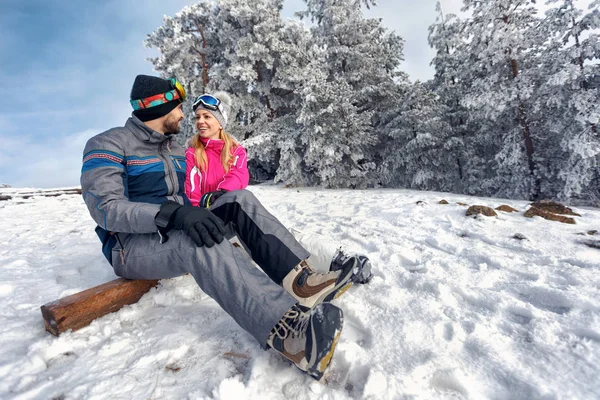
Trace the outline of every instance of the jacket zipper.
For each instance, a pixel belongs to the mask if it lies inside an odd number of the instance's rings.
[[[174,168],[169,161],[168,157],[164,155],[163,148],[165,144],[170,153],[170,140],[167,140],[159,145],[159,153],[163,158],[167,165],[167,169],[170,180],[172,184],[173,190],[173,197],[174,201],[179,202],[177,194],[178,192],[178,187],[177,180],[173,178],[173,174],[175,173]]]
[[[115,233],[116,238],[121,248],[119,252],[120,253],[120,257],[123,267],[125,264],[125,254],[126,250],[125,250],[123,245],[121,241],[118,233]]]
[[[205,154],[207,161],[205,170],[203,174],[204,174],[206,178],[208,175],[209,164],[208,159],[208,153],[206,149],[207,149],[209,144],[211,140],[210,140],[206,143],[205,148]],[[204,184],[201,188],[201,196],[206,193],[206,179],[202,179]]]
[[[206,193],[206,179],[203,179],[202,181],[203,183],[201,196],[202,195]],[[205,172],[204,170],[204,174],[208,175],[208,163],[207,161]]]

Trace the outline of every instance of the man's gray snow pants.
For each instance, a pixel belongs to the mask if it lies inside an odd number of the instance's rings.
[[[242,190],[227,193],[217,199],[211,209],[244,244],[255,262],[261,267],[262,271],[255,267],[245,253],[236,248],[227,240],[210,248],[197,246],[183,231],[170,231],[167,243],[159,244],[159,234],[133,234],[117,233],[120,243],[112,249],[112,265],[117,275],[129,279],[158,279],[171,278],[190,273],[203,291],[215,300],[241,327],[254,336],[261,345],[265,348],[269,333],[296,301],[280,285],[284,277],[302,260],[308,258],[310,254],[297,242],[289,231],[272,215],[262,205],[250,191]]]

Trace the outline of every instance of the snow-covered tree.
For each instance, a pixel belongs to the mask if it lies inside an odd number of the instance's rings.
[[[377,186],[406,187],[521,198],[556,198],[589,204],[600,203],[600,77],[599,0],[595,0],[587,11],[581,10],[574,0],[547,0],[552,6],[543,19],[538,16],[535,0],[462,0],[467,17],[444,15],[438,3],[439,18],[430,28],[429,43],[435,50],[435,79],[425,83],[411,83],[398,69],[403,57],[403,40],[383,27],[381,21],[364,17],[363,8],[375,5],[375,0],[305,0],[306,8],[299,16],[312,22],[309,28],[301,22],[281,18],[282,0],[203,0],[164,20],[163,25],[147,37],[146,45],[160,49],[160,56],[152,60],[156,69],[166,76],[177,76],[188,88],[191,96],[222,89],[233,94],[234,107],[228,130],[243,141],[250,154],[250,172],[255,179],[274,179],[291,185],[359,188]],[[194,132],[191,102],[187,102],[182,142]]]
[[[232,93],[234,100],[232,115],[236,117],[227,129],[241,140],[264,134],[264,139],[258,138],[250,142],[248,150],[252,158],[251,171],[254,167],[271,178],[278,167],[279,149],[277,140],[263,140],[274,135],[285,136],[298,106],[298,82],[302,82],[304,73],[303,67],[311,60],[311,52],[306,50],[310,42],[308,30],[299,22],[285,21],[280,16],[283,0],[260,0],[250,3],[240,0],[206,0],[185,8],[174,17],[166,17],[162,26],[148,36],[146,45],[160,49],[161,55],[152,60],[156,69],[167,75],[175,75],[187,85],[193,97],[205,92],[223,90]],[[193,118],[190,106],[187,106],[184,134],[180,136],[183,141],[194,133]]]
[[[589,204],[600,204],[600,189],[597,185],[600,180],[600,137],[598,124],[600,116],[600,89],[593,84],[595,78],[600,76],[600,37],[597,32],[600,27],[599,0],[591,5],[588,13],[580,9],[574,0],[549,0],[555,6],[546,12],[546,17],[542,26],[548,37],[547,51],[540,55],[542,68],[545,73],[538,100],[539,113],[543,114],[544,129],[550,133],[546,147],[551,148],[554,156],[547,168],[553,179],[549,181],[545,192],[566,201],[577,201]]]
[[[532,106],[532,99],[539,75],[534,63],[535,55],[544,39],[537,27],[539,22],[534,0],[493,0],[484,2],[472,0],[465,0],[463,10],[470,14],[461,30],[462,40],[456,51],[465,63],[463,69],[458,69],[460,81],[468,83],[461,103],[469,110],[470,118],[478,124],[477,140],[486,145],[483,154],[483,159],[489,159],[493,153],[495,175],[487,178],[481,185],[494,195],[525,198],[537,198],[540,193],[540,174],[538,168],[540,151],[536,147],[536,136]]]
[[[315,176],[311,180],[328,187],[365,187],[376,183],[376,171],[374,146],[378,141],[376,126],[381,118],[380,113],[390,107],[395,88],[394,79],[400,77],[397,68],[402,58],[402,40],[396,35],[383,27],[380,20],[365,17],[361,7],[373,5],[373,1],[347,0],[306,0],[307,9],[299,14],[304,18],[310,18],[314,25],[311,29],[313,40],[321,51],[318,58],[311,65],[312,72],[303,88],[303,99],[298,120],[302,130],[296,142],[307,148],[303,161],[305,167],[303,171]]]
[[[166,77],[176,76],[185,86],[190,97],[206,91],[209,83],[209,71],[211,66],[222,61],[222,57],[218,51],[219,45],[219,36],[213,23],[217,11],[213,1],[204,1],[186,7],[173,17],[165,16],[162,25],[153,32],[148,35],[144,43],[148,48],[157,48],[161,54],[157,57],[148,59],[154,65],[154,69]],[[184,112],[186,117],[182,125],[182,133],[178,138],[183,144],[194,132],[191,102],[184,103]]]
[[[379,177],[385,186],[398,187],[406,187],[427,190],[451,190],[453,185],[458,179],[454,162],[458,143],[449,137],[451,130],[449,124],[444,120],[443,113],[444,108],[438,96],[424,84],[418,82],[398,85],[397,100],[386,117],[385,131],[387,140],[380,149],[383,158],[379,173]]]
[[[597,123],[600,116],[597,86],[598,66],[598,0],[591,4],[589,13],[582,13],[571,0],[550,0],[556,6],[548,11],[544,19],[538,17],[535,1],[502,0],[483,2],[465,0],[463,10],[469,15],[462,20],[452,15],[442,15],[430,28],[430,44],[437,52],[432,63],[437,70],[431,85],[443,105],[444,120],[451,126],[450,140],[454,143],[461,181],[452,190],[475,194],[533,198],[539,197],[581,201],[589,205],[598,199],[599,172]]]
[[[460,103],[462,99],[468,91],[470,80],[465,80],[463,71],[468,62],[461,58],[465,54],[456,50],[462,46],[463,37],[461,32],[465,24],[455,14],[444,14],[441,3],[437,2],[436,8],[438,15],[436,22],[429,27],[429,43],[436,53],[431,63],[435,69],[434,77],[430,83],[430,87],[438,97],[438,114],[446,124],[449,131],[446,136],[447,155],[452,159],[446,167],[446,171],[455,171],[451,176],[451,182],[444,182],[444,186],[449,187],[451,191],[473,194],[483,194],[480,183],[484,180],[484,174],[490,162],[482,157],[485,146],[474,133],[479,131],[465,106]]]

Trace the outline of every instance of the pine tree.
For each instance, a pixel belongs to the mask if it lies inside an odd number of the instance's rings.
[[[544,128],[552,134],[547,147],[554,146],[552,164],[547,166],[553,178],[546,191],[552,196],[556,196],[565,201],[580,202],[586,204],[600,204],[600,138],[598,125],[600,116],[600,88],[593,86],[594,78],[600,76],[600,36],[596,33],[600,26],[599,1],[592,5],[587,13],[577,7],[573,0],[550,0],[556,6],[547,11],[543,27],[549,38],[548,49],[542,54],[540,63],[545,73],[546,78],[541,86],[538,106],[544,115]]]
[[[298,84],[303,81],[304,68],[310,60],[311,54],[307,49],[310,38],[308,30],[299,23],[285,21],[280,16],[283,0],[262,0],[249,3],[239,0],[203,1],[185,8],[174,17],[166,17],[162,26],[147,37],[146,45],[160,49],[161,55],[152,60],[156,69],[166,75],[175,75],[187,85],[193,97],[202,93],[223,90],[232,94],[234,105],[228,131],[241,140],[255,138],[246,145],[251,159],[250,168],[256,179],[259,175],[272,178],[279,167],[279,141],[289,134],[290,124],[298,107]],[[192,106],[186,105],[186,120],[181,141],[194,134]]]
[[[438,15],[436,22],[429,27],[429,43],[436,53],[431,63],[435,69],[434,77],[430,83],[431,88],[438,97],[439,109],[438,111],[449,130],[447,134],[445,147],[451,160],[446,167],[447,171],[454,171],[450,176],[451,182],[445,182],[444,186],[453,191],[474,194],[484,194],[480,184],[484,179],[483,173],[488,162],[481,157],[485,146],[479,141],[474,133],[479,131],[465,106],[460,103],[468,90],[470,81],[461,79],[464,75],[462,71],[469,64],[467,60],[460,58],[466,54],[457,50],[462,46],[462,32],[465,23],[453,14],[444,14],[441,3],[437,2],[436,8]]]
[[[320,52],[319,57],[311,65],[312,73],[304,85],[303,99],[298,120],[302,130],[295,145],[307,146],[303,161],[305,176],[300,180],[317,182],[321,185],[329,187],[366,187],[374,184],[376,172],[374,145],[378,142],[376,127],[381,113],[388,108],[395,89],[394,78],[400,77],[397,68],[402,58],[402,42],[399,37],[383,28],[380,20],[364,18],[361,5],[370,6],[375,2],[352,0],[306,0],[307,10],[299,14],[304,18],[310,18],[314,25],[311,29],[313,39]]]
[[[533,0],[494,0],[485,2],[464,0],[464,10],[472,15],[465,20],[460,46],[456,50],[466,62],[458,79],[469,84],[461,103],[467,108],[479,131],[476,135],[478,140],[486,146],[482,155],[483,159],[493,159],[495,174],[480,184],[492,195],[534,199],[539,196],[542,177],[538,168],[540,149],[536,148],[536,135],[532,97],[539,78],[534,61],[544,39],[537,28],[539,22]]]
[[[379,176],[385,186],[414,188],[424,190],[443,190],[448,191],[452,189],[452,184],[457,181],[456,170],[453,166],[457,143],[449,138],[451,129],[443,117],[443,106],[435,93],[424,84],[418,82],[398,85],[398,100],[391,109],[388,116],[389,120],[385,125],[386,142],[394,145],[383,146],[380,150],[383,158]]]
[[[150,48],[157,48],[160,53],[158,57],[148,59],[154,65],[154,69],[166,77],[175,76],[183,83],[190,97],[209,91],[211,66],[225,62],[222,54],[218,49],[222,47],[216,21],[218,13],[218,9],[212,1],[203,1],[184,8],[173,17],[165,16],[162,25],[146,37],[145,45]],[[181,144],[194,134],[195,129],[191,101],[184,103],[185,120],[182,125],[182,133],[177,137]]]

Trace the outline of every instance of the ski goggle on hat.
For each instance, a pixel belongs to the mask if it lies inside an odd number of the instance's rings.
[[[220,110],[219,107],[221,105],[221,101],[217,98],[211,95],[205,94],[196,98],[193,104],[193,110],[195,111],[202,104],[206,109],[214,111]]]
[[[141,99],[131,100],[130,102],[134,110],[139,110],[161,105],[168,102],[179,99],[183,102],[187,99],[187,95],[184,86],[175,78],[169,78],[172,90],[165,93],[162,93]]]

